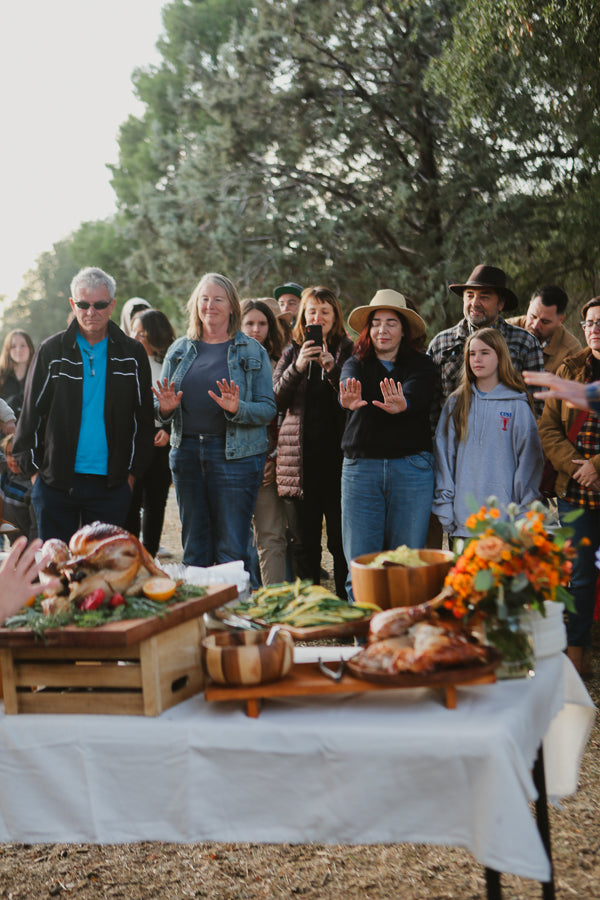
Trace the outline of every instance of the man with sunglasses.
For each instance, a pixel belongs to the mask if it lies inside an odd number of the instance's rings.
[[[33,479],[32,499],[40,537],[44,540],[58,538],[68,542],[72,534],[83,525],[97,520],[123,526],[128,511],[134,478],[141,475],[150,462],[153,446],[154,427],[150,369],[147,354],[140,343],[127,336],[110,318],[115,306],[116,281],[99,268],[88,267],[80,271],[72,280],[70,304],[74,317],[67,329],[43,341],[32,362],[27,377],[23,406],[12,450],[22,471]]]

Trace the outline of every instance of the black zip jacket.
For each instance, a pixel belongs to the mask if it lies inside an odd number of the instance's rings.
[[[67,329],[48,338],[38,348],[27,375],[23,406],[14,438],[13,452],[24,474],[31,476],[39,472],[45,483],[57,489],[68,490],[72,485],[81,418],[83,387],[83,361],[76,339],[78,327],[75,319]],[[129,473],[139,478],[150,464],[153,450],[154,420],[150,367],[147,355],[141,343],[126,336],[116,324],[108,321],[107,369],[104,415],[108,448],[107,487],[115,487],[127,480]]]

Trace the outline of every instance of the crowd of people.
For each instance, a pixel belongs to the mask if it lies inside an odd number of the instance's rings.
[[[349,565],[354,557],[399,546],[441,546],[443,532],[450,542],[465,535],[469,493],[481,505],[491,495],[522,508],[541,496],[543,473],[554,468],[559,519],[578,508],[575,536],[589,538],[589,547],[579,551],[571,582],[577,609],[568,622],[569,654],[581,672],[587,666],[596,589],[595,552],[600,544],[600,423],[593,383],[600,380],[600,298],[591,299],[581,310],[585,346],[563,326],[568,299],[563,289],[548,285],[534,292],[525,316],[504,319],[519,304],[501,268],[479,264],[465,282],[449,285],[464,303],[462,320],[427,341],[426,323],[402,292],[378,289],[370,303],[352,309],[346,329],[339,298],[331,288],[287,282],[274,288],[272,297],[240,299],[234,284],[223,274],[206,273],[190,294],[186,335],[178,339],[166,315],[141,298],[130,298],[122,308],[120,328],[111,318],[117,300],[114,278],[97,268],[85,268],[72,279],[70,304],[73,317],[65,330],[44,340],[35,353],[30,336],[19,330],[7,335],[0,356],[0,426],[4,432],[3,514],[29,539],[69,538],[80,527],[97,519],[123,526],[138,536],[153,555],[158,553],[169,486],[173,482],[179,511],[184,564],[202,567],[241,559],[256,580],[269,585],[296,576],[320,583],[323,522],[338,596],[353,599]],[[565,384],[582,386],[583,394],[562,393]],[[21,516],[11,510],[10,481]],[[554,388],[546,394],[534,390],[536,385]]]

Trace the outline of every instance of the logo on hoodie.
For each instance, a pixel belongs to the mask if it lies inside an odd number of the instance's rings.
[[[502,423],[502,431],[507,431],[509,422],[512,417],[512,412],[508,411],[501,411],[500,416]]]

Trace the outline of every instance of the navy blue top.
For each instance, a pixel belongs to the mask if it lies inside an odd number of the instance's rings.
[[[225,434],[226,426],[224,411],[208,394],[209,389],[219,396],[220,392],[216,382],[225,379],[229,382],[229,371],[227,363],[228,348],[233,341],[229,340],[217,344],[206,343],[200,340],[196,344],[197,354],[181,383],[183,395],[181,403],[182,411],[182,431],[183,435],[194,434]]]

